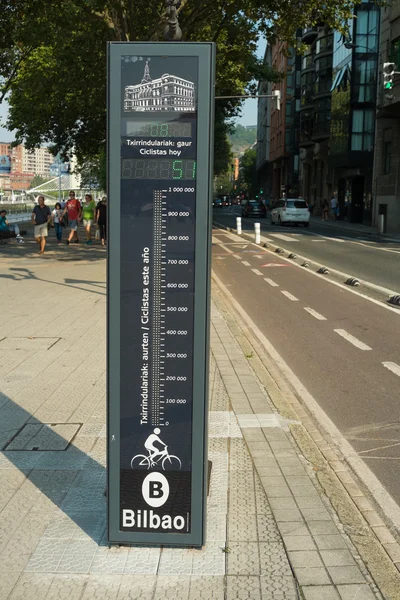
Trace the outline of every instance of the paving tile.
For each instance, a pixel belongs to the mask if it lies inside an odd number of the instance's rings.
[[[307,523],[312,535],[338,535],[339,531],[333,522],[315,521],[309,520]]]
[[[261,600],[261,584],[259,576],[239,576],[229,575],[227,578],[227,600]]]
[[[321,550],[320,552],[322,559],[324,563],[327,567],[342,566],[354,566],[355,562],[349,550],[345,549],[337,549],[335,550]]]
[[[62,540],[42,539],[39,543],[36,549],[32,555],[25,569],[28,572],[55,573],[64,554],[69,544],[69,540]]]
[[[295,567],[294,570],[296,578],[300,586],[315,585],[315,586],[322,585],[329,585],[331,581],[326,570],[322,567]],[[323,597],[320,598],[323,600]]]
[[[152,548],[132,547],[128,549],[128,553],[124,567],[124,573],[135,574],[142,574],[155,575],[160,564],[161,548]]]
[[[256,518],[255,513],[235,512],[229,514],[228,525],[228,538],[229,542],[233,541],[237,542],[241,541],[254,542],[258,542],[258,536]]]
[[[162,551],[158,569],[158,573],[162,575],[225,575],[225,557],[228,555],[222,551],[225,546],[225,541],[220,542],[213,542],[204,547],[200,550],[194,549],[166,548]],[[242,543],[242,546],[247,544]]]
[[[347,549],[347,545],[346,542],[342,536],[338,534],[339,535],[314,535],[313,538],[317,546],[321,550],[328,550]]]
[[[297,506],[293,498],[287,497],[274,497],[269,500],[270,507],[274,510],[280,510],[284,509],[291,510],[296,510],[297,512]]]
[[[258,543],[248,542],[236,543],[234,542],[229,544],[230,551],[227,555],[227,575],[260,575],[260,566],[259,545]]]
[[[333,583],[338,584],[352,584],[365,583],[364,578],[358,567],[350,566],[336,566],[332,567],[326,567],[332,579]]]
[[[358,584],[354,585],[338,585],[337,587],[341,600],[375,600],[376,598],[372,591],[370,589],[368,585],[361,585]]]
[[[298,596],[293,575],[281,574],[274,575],[264,576],[260,577],[261,587],[261,598],[264,600],[298,600]]]
[[[19,600],[38,599],[45,598],[50,588],[52,582],[54,578],[54,574],[36,573],[24,573],[19,580],[10,596],[10,600]]]
[[[56,573],[87,573],[89,572],[95,555],[97,551],[97,544],[92,541],[70,540],[60,561],[56,569]]]
[[[87,580],[87,584],[83,594],[81,600],[117,600],[118,590],[120,589],[122,577],[118,575],[90,574]],[[130,599],[127,595],[126,600]],[[138,583],[136,579],[136,587]]]
[[[296,521],[302,522],[302,516],[299,510],[297,509],[280,509],[274,511],[274,516],[277,522],[288,521],[292,522],[298,520]]]
[[[46,597],[46,600],[80,600],[82,597],[83,591],[87,583],[88,576],[76,575],[67,574],[69,575],[55,575],[52,581],[50,588]]]
[[[155,576],[149,575],[143,575],[139,578],[135,575],[124,575],[121,580],[121,583],[117,595],[116,600],[153,600],[156,583],[157,580]],[[166,598],[172,598],[172,596],[165,595]],[[105,600],[108,600],[107,595]],[[160,599],[160,596],[156,597]]]
[[[305,536],[309,535],[309,531],[306,525],[302,522],[293,522],[281,522],[277,524],[277,525],[282,536],[287,535],[295,536],[293,535]]]
[[[314,550],[317,549],[311,536],[299,535],[284,535],[283,538],[285,546],[288,551],[309,550]]]
[[[314,586],[312,587],[302,587],[302,590],[305,600],[341,600],[334,586]]]
[[[299,567],[322,567],[323,564],[319,555],[317,551],[311,551],[306,550],[302,551],[296,551],[288,552],[289,559],[291,563],[294,568]]]

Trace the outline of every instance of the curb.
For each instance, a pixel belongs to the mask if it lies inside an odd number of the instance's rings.
[[[388,308],[388,297],[395,296],[399,293],[392,290],[355,277],[353,275],[345,273],[333,268],[329,267],[328,273],[333,274],[342,279],[342,284],[346,289],[346,281],[352,279],[359,281],[360,287],[363,286],[383,296],[386,299],[380,301]],[[230,227],[213,220],[213,226],[222,230],[225,230],[230,232],[241,237],[254,244],[254,236],[244,232],[239,236],[235,228]],[[259,249],[265,251],[267,250],[273,253],[277,252],[278,250],[287,253],[288,255],[293,254],[292,251],[282,248],[276,244],[268,242],[268,248],[261,244]],[[314,267],[319,273],[318,269],[327,268],[322,266],[313,260],[303,255],[297,255],[297,259]],[[295,260],[291,258],[291,262]],[[399,312],[395,309],[396,312]]]

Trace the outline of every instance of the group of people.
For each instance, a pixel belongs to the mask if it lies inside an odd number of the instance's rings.
[[[329,218],[329,211],[331,211],[332,217],[335,221],[339,218],[340,214],[339,204],[338,199],[334,196],[333,195],[329,204],[327,199],[324,200],[322,207],[322,220],[326,222]]]
[[[78,230],[78,224],[82,221],[85,229],[86,237],[85,245],[92,245],[92,225],[97,224],[102,247],[106,245],[107,233],[106,229],[107,219],[107,200],[105,196],[96,204],[91,195],[86,193],[83,204],[75,195],[75,191],[70,191],[68,199],[63,206],[58,201],[52,211],[46,204],[43,196],[39,196],[38,203],[34,208],[32,212],[32,222],[34,225],[34,235],[39,248],[39,253],[43,254],[45,249],[49,226],[54,225],[57,243],[62,243],[62,238],[63,228],[69,227],[69,233],[65,244],[79,243]]]

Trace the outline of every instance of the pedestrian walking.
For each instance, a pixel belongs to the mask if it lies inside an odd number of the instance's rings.
[[[34,225],[34,236],[39,248],[39,254],[43,256],[46,244],[46,239],[48,235],[48,225],[51,220],[51,212],[49,207],[45,205],[45,201],[44,196],[38,196],[38,204],[34,206],[32,213],[32,222]]]
[[[322,220],[328,221],[329,213],[329,204],[327,199],[325,198],[323,203],[322,210]]]
[[[334,196],[332,196],[331,203],[331,207],[332,215],[334,220],[337,220],[339,208],[339,206],[337,198]]]
[[[85,228],[86,234],[86,238],[87,238],[85,243],[89,245],[92,244],[91,233],[91,228],[95,221],[96,204],[93,199],[91,194],[85,194],[85,201],[82,206],[83,223]]]
[[[101,245],[104,246],[106,245],[107,235],[107,198],[103,197],[98,203],[96,209],[96,221],[98,225],[100,232]]]
[[[70,229],[69,237],[65,244],[69,245],[75,239],[74,243],[79,243],[79,240],[77,232],[78,226],[78,222],[80,221],[82,212],[81,205],[78,199],[76,199],[74,191],[70,191],[68,200],[66,203],[64,210],[62,214],[62,219],[66,214],[68,217],[68,221]]]
[[[60,244],[62,240],[62,227],[63,229],[62,215],[63,211],[60,203],[56,203],[54,208],[52,212],[52,220],[55,230],[56,238],[58,243]]]

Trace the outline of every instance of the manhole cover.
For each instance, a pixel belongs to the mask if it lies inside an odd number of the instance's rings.
[[[3,449],[9,451],[61,451],[66,450],[68,446],[79,430],[82,425],[81,423],[48,424],[38,423],[40,424],[26,423],[17,434]]]
[[[0,349],[15,350],[47,350],[51,348],[54,344],[58,342],[61,338],[57,337],[4,337],[0,342]]]

